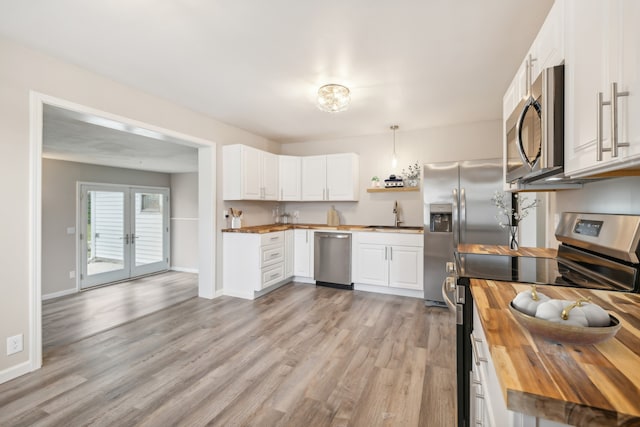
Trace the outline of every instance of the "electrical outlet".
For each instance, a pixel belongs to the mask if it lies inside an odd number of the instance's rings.
[[[23,336],[24,335],[21,334],[13,336],[7,338],[6,343],[7,341],[7,355],[10,355],[23,351]]]
[[[69,271],[69,277],[70,279],[74,279],[76,276],[76,275],[75,271]]]

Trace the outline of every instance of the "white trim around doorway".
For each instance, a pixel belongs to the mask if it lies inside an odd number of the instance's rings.
[[[199,296],[205,298],[213,298],[220,295],[215,291],[216,259],[216,235],[215,231],[216,217],[216,143],[211,141],[184,134],[95,109],[34,91],[30,91],[30,134],[29,138],[30,150],[29,215],[30,233],[28,237],[29,243],[29,336],[27,340],[29,347],[29,361],[0,374],[0,383],[40,368],[42,364],[42,230],[41,224],[42,216],[42,164],[43,128],[43,105],[49,105],[105,118],[173,137],[198,150],[199,169],[198,173],[199,221]]]

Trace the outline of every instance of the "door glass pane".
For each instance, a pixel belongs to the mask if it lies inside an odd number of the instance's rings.
[[[113,191],[88,191],[87,196],[87,254],[87,272],[88,276],[123,269],[124,267],[124,247],[125,243],[124,222],[124,193]]]
[[[164,198],[162,193],[146,192],[135,192],[134,238],[135,266],[139,266],[163,261],[164,237],[163,229],[164,227]]]

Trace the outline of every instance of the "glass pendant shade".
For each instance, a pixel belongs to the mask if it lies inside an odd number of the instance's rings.
[[[317,103],[319,109],[326,112],[336,112],[345,111],[348,107],[350,100],[350,92],[348,88],[344,86],[336,84],[328,84],[319,88],[318,92]]]

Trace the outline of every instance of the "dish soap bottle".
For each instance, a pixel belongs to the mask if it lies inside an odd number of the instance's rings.
[[[327,213],[327,224],[330,226],[335,226],[339,225],[339,218],[338,213],[335,209],[333,205],[329,208],[329,209]]]

